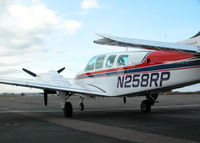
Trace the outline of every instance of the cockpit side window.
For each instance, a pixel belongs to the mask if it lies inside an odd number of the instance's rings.
[[[125,66],[127,63],[128,59],[128,55],[121,55],[118,57],[117,64],[119,66]]]
[[[85,69],[85,71],[93,70],[94,68],[95,63],[97,58],[97,56],[96,56],[92,58],[91,58],[88,63]]]
[[[104,61],[105,55],[101,55],[99,56],[98,57],[96,61],[95,68],[95,69],[99,69],[103,67],[103,63]]]
[[[116,56],[117,55],[110,55],[107,60],[106,63],[106,67],[112,67],[114,63]]]

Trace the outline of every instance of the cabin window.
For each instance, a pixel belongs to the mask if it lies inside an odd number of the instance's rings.
[[[125,66],[127,63],[128,59],[128,55],[121,55],[118,57],[117,64],[119,66]]]
[[[114,63],[116,56],[117,55],[110,55],[107,60],[106,63],[106,67],[112,67]]]
[[[103,67],[103,63],[104,61],[105,55],[101,55],[97,57],[99,58],[96,59],[95,69],[99,69]]]
[[[94,65],[96,61],[97,56],[96,56],[92,58],[91,58],[88,63],[85,69],[85,71],[92,70],[94,69]]]

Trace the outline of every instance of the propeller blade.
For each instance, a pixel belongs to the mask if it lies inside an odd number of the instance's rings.
[[[24,68],[23,67],[23,71],[24,71],[30,75],[34,77],[36,77],[38,75],[34,73]]]
[[[46,92],[44,89],[44,102],[45,106],[47,106],[48,98],[47,90]]]
[[[64,67],[60,69],[56,72],[61,73],[64,69],[65,71],[65,67]]]

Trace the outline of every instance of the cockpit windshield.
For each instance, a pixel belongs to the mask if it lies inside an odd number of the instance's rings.
[[[93,70],[94,69],[95,61],[96,63],[97,56],[94,56],[94,57],[90,59],[85,69],[85,71]]]
[[[105,55],[99,55],[101,56],[96,56],[92,58],[91,59],[88,63],[85,69],[85,71],[94,70],[95,69],[99,69],[103,68],[103,66]]]
[[[101,55],[99,56],[98,57],[96,61],[95,68],[95,69],[99,69],[103,67],[103,63],[104,61],[105,55]]]

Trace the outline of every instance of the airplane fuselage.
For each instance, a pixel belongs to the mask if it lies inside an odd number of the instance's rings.
[[[140,92],[143,96],[145,92],[160,92],[200,82],[200,60],[192,54],[180,52],[170,51],[137,51],[133,52],[129,52],[111,53],[103,55],[95,56],[88,64],[85,70],[75,78],[78,84],[83,84],[96,87],[104,91],[110,95],[108,96],[125,96],[123,95],[132,96],[140,95]]]

